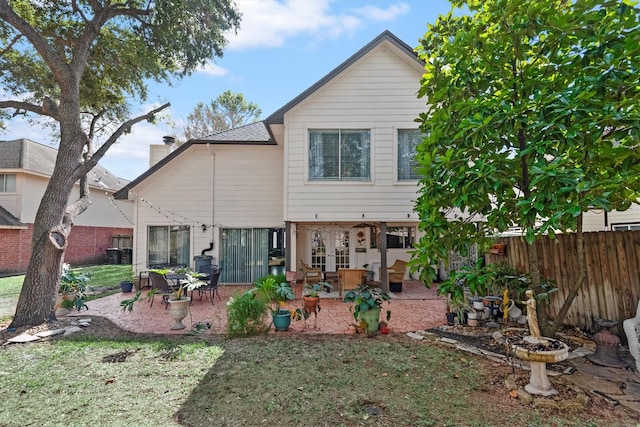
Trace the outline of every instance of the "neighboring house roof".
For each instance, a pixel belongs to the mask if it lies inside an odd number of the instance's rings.
[[[14,216],[0,205],[0,228],[26,228],[27,225],[19,221],[19,219]]]
[[[214,144],[221,145],[225,144],[248,145],[276,145],[275,140],[272,136],[270,131],[263,121],[260,121],[229,130],[219,132],[199,139],[192,139],[181,145],[175,150],[150,168],[141,175],[123,187],[114,194],[114,199],[127,199],[129,190],[133,188],[173,159],[193,145],[206,144]]]
[[[284,114],[293,108],[333,79],[342,72],[348,68],[377,46],[386,41],[394,45],[407,54],[412,59],[424,65],[423,61],[419,60],[417,55],[412,48],[401,40],[388,30],[386,30],[345,61],[306,90],[265,119],[265,121],[268,125],[277,124],[284,124]]]
[[[43,176],[50,177],[54,170],[57,153],[57,149],[26,139],[18,139],[9,141],[0,141],[0,170],[5,169],[19,169]],[[119,189],[129,181],[116,177],[107,170],[98,164],[88,175],[90,186],[96,188],[115,191]]]

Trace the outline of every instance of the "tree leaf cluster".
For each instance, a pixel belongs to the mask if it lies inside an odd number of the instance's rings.
[[[465,253],[471,245],[486,242],[487,237],[519,226],[530,244],[539,235],[577,230],[581,214],[592,208],[626,210],[638,196],[640,165],[639,137],[640,123],[640,25],[638,9],[629,1],[561,1],[523,2],[510,0],[454,1],[454,11],[431,24],[416,50],[426,64],[419,94],[428,102],[428,109],[417,118],[425,137],[418,149],[417,159],[422,177],[416,207],[424,236],[416,246],[415,256],[420,265],[431,266],[448,257],[451,250]],[[424,279],[431,280],[435,273],[431,268],[424,268]],[[466,8],[467,14],[455,14],[455,8]]]

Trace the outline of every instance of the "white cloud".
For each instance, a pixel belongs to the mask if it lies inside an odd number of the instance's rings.
[[[367,5],[357,8],[339,11],[333,10],[331,6],[338,3],[329,0],[236,0],[242,14],[240,29],[237,35],[228,34],[229,44],[228,48],[237,50],[264,47],[268,48],[281,46],[286,43],[287,39],[306,34],[318,38],[335,38],[353,33],[371,21],[392,21],[400,15],[408,12],[410,8],[406,3],[396,2],[384,8],[374,5]]]
[[[382,8],[373,5],[369,5],[355,9],[355,12],[369,20],[378,21],[393,21],[400,15],[407,14],[410,10],[410,6],[405,3],[399,2],[389,6],[388,8]]]
[[[260,47],[275,47],[283,45],[287,39],[302,34],[332,34],[337,35],[352,31],[354,27],[359,26],[359,19],[352,17],[344,17],[330,12],[331,0],[286,0],[282,1],[274,0],[236,0],[242,16],[240,23],[240,29],[237,35],[229,34],[229,49],[235,49],[239,50]]]
[[[229,70],[216,64],[209,60],[204,66],[197,70],[198,73],[204,74],[217,77],[224,76],[228,74]]]

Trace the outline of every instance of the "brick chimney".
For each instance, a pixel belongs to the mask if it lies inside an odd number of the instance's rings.
[[[153,166],[159,162],[172,152],[174,146],[175,138],[171,136],[163,136],[163,144],[150,144],[149,168]]]

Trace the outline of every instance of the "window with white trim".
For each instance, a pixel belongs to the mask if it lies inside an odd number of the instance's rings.
[[[0,192],[16,192],[16,174],[0,174]]]
[[[148,266],[189,266],[191,261],[190,254],[190,226],[148,226]]]
[[[416,180],[420,178],[420,176],[417,171],[417,162],[415,158],[418,144],[422,141],[423,135],[418,129],[399,129],[398,132],[397,169],[397,176],[399,181],[408,180]]]
[[[612,224],[611,226],[613,231],[623,231],[640,230],[640,223],[630,223],[628,224]]]
[[[351,129],[345,130],[336,129],[332,130],[309,130],[309,180],[328,181],[370,181],[371,173],[371,144],[370,129]]]

